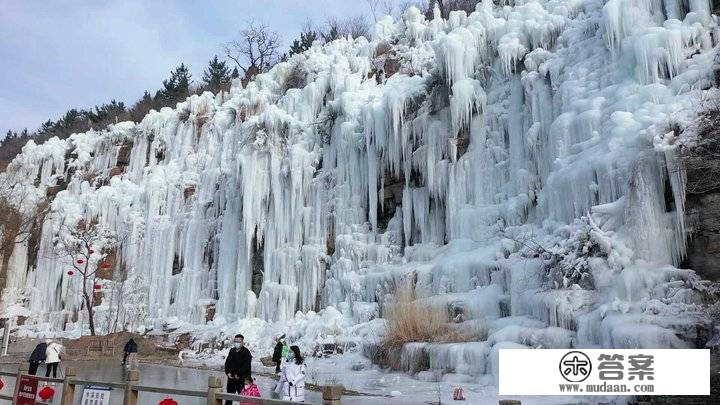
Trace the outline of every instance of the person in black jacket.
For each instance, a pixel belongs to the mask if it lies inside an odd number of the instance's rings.
[[[273,352],[272,361],[276,363],[276,373],[280,373],[280,367],[282,360],[286,357],[287,347],[285,344],[285,336],[284,334],[279,337],[276,345]]]
[[[244,336],[238,333],[234,338],[234,347],[230,349],[225,362],[225,372],[228,378],[227,385],[227,393],[239,393],[244,386],[244,381],[246,377],[251,375],[251,362],[252,356],[250,352],[244,345]],[[232,401],[226,400],[224,405],[232,405]]]
[[[137,352],[138,350],[137,345],[134,339],[130,338],[124,347],[124,356],[122,364],[125,365],[129,365],[130,368],[137,368]]]
[[[31,354],[29,358],[29,375],[36,375],[38,367],[41,362],[45,361],[46,357],[47,344],[44,342],[37,345]]]

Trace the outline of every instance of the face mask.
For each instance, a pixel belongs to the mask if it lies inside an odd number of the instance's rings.
[[[241,342],[235,342],[235,347],[237,348],[241,348],[243,345],[243,343]]]

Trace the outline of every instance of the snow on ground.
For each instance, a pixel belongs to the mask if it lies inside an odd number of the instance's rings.
[[[439,399],[444,403],[452,403],[453,388],[462,387],[465,393],[467,403],[476,404],[497,404],[499,399],[521,399],[523,403],[536,404],[547,404],[570,403],[581,401],[585,403],[625,403],[628,397],[614,396],[593,397],[589,396],[579,397],[565,396],[515,397],[498,395],[497,384],[483,384],[454,375],[445,375],[441,381],[436,381],[435,375],[422,378],[413,378],[404,373],[396,372],[389,372],[371,364],[365,357],[357,353],[319,358],[307,358],[307,380],[315,385],[332,384],[341,384],[347,389],[364,395],[347,395],[343,397],[343,404],[417,404],[435,402]],[[274,367],[264,367],[260,362],[253,362],[254,373],[274,373]],[[262,393],[274,389],[274,380],[261,377]],[[201,365],[211,367],[220,367],[222,363],[221,357],[213,361],[199,363],[189,362],[188,365]]]

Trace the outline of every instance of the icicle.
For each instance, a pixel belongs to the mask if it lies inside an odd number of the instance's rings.
[[[30,141],[0,177],[22,181],[35,201],[52,189],[56,193],[37,244],[50,250],[59,224],[83,219],[116,230],[129,229],[129,242],[114,252],[134,286],[123,287],[131,301],[127,323],[133,328],[206,325],[202,330],[222,335],[232,322],[252,323],[259,333],[322,322],[315,337],[355,339],[387,313],[394,292],[408,283],[423,304],[451,311],[458,330],[476,333],[477,342],[405,345],[400,360],[409,371],[420,357],[437,370],[465,373],[490,384],[497,374],[497,353],[501,347],[647,346],[680,347],[683,343],[673,333],[696,329],[660,325],[668,306],[698,301],[690,288],[697,276],[672,268],[685,256],[684,173],[671,144],[650,144],[661,123],[691,110],[696,93],[704,97],[713,63],[712,32],[716,31],[707,1],[610,0],[604,3],[541,1],[496,2],[483,0],[472,13],[452,12],[446,21],[435,4],[432,20],[412,6],[398,22],[389,17],[378,20],[372,40],[342,38],[291,57],[242,87],[237,79],[228,93],[194,95],[172,107],[150,112],[140,123],[122,123],[38,145]],[[84,322],[76,279],[69,279],[62,262],[39,254],[33,264],[30,243],[21,243],[7,260],[8,279],[2,309],[11,301],[27,302],[28,328],[80,330]],[[565,273],[557,282],[546,255],[558,255],[586,278],[582,286]],[[128,163],[118,159],[118,151],[132,144]],[[688,320],[702,317],[684,306]],[[70,313],[78,315],[78,322],[67,322]],[[102,280],[105,291],[115,280]],[[98,309],[107,317],[110,305]]]

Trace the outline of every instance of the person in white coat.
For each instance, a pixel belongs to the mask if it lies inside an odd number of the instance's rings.
[[[283,399],[296,402],[304,402],[305,398],[305,390],[304,392],[306,367],[298,346],[291,346],[288,356],[281,369],[281,376],[279,385]]]
[[[51,369],[53,378],[57,378],[57,369],[60,363],[61,359],[61,354],[63,351],[63,346],[58,343],[47,340],[46,359],[45,358],[46,368],[46,377],[50,377]]]

